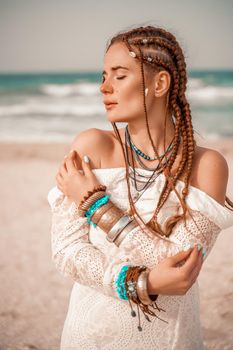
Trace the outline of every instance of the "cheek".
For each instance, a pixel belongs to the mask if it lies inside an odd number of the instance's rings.
[[[127,111],[134,110],[138,111],[139,110],[143,110],[143,102],[142,87],[140,83],[135,84],[129,83],[120,91],[119,92],[119,96],[120,108],[121,106],[128,109],[125,110]]]
[[[143,111],[143,102],[140,97],[141,96],[136,95],[129,99],[127,103],[127,107],[125,109],[126,115],[137,117],[137,116],[141,116],[141,115]]]

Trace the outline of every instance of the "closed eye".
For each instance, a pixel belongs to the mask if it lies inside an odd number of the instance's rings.
[[[120,80],[121,80],[125,78],[127,76],[120,76],[122,77],[118,77],[115,79]],[[105,79],[104,75],[102,78],[102,83],[104,83]]]

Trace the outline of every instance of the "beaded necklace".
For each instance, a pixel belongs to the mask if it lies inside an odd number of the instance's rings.
[[[129,134],[128,128],[128,124],[125,129],[125,132],[127,136],[127,140],[135,153],[138,159],[140,159],[139,156],[143,157],[145,160],[152,161],[161,159],[168,153],[172,150],[173,146],[173,139],[165,151],[161,156],[152,158],[151,157],[147,155],[142,151],[138,148],[134,144]]]
[[[129,176],[133,182],[134,186],[137,191],[139,196],[139,192],[142,192],[138,198],[137,197],[137,201],[150,185],[154,183],[157,177],[161,174],[165,167],[172,154],[172,151],[169,156],[170,157],[166,157],[166,156],[168,152],[167,150],[171,151],[173,147],[173,139],[172,141],[163,155],[159,157],[159,164],[154,168],[150,168],[144,165],[140,160],[138,152],[135,152],[130,141],[130,135],[128,131],[128,128],[125,128],[125,149],[126,157],[130,172],[129,171]],[[147,176],[147,175],[140,174],[135,168],[134,165],[134,157],[136,157],[139,163],[143,168],[152,172],[152,174]],[[129,158],[128,149],[127,144],[130,148],[131,154],[133,165],[132,167],[129,160]],[[165,162],[162,163],[162,161],[165,157]],[[146,184],[144,186],[140,185],[142,184]],[[138,187],[141,186],[140,188]]]

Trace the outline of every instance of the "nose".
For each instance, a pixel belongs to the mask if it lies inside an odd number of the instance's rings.
[[[106,78],[104,82],[102,82],[102,84],[100,86],[100,91],[102,94],[111,93],[113,92],[113,88],[112,85],[107,82],[107,80]]]

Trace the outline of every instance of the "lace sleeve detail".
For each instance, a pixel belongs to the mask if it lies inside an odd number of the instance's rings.
[[[198,211],[192,211],[192,218],[187,219],[185,224],[184,220],[177,223],[168,239],[164,239],[156,236],[152,237],[152,234],[149,230],[145,230],[146,234],[138,227],[131,231],[122,242],[120,247],[128,256],[133,254],[135,263],[140,264],[144,264],[150,268],[152,268],[165,258],[174,255],[179,252],[190,246],[193,246],[199,243],[206,251],[207,255],[208,255],[213,246],[220,231],[219,227]]]
[[[86,218],[78,216],[76,205],[68,200],[66,196],[60,196],[51,204],[52,212],[52,225],[51,229],[52,241],[52,256],[57,268],[63,275],[71,277],[75,281],[81,284],[94,288],[107,295],[118,298],[114,284],[114,282],[122,266],[126,264],[133,265],[145,265],[152,268],[165,258],[185,249],[186,245],[192,245],[200,243],[206,250],[209,253],[220,231],[219,227],[198,211],[192,211],[193,219],[187,219],[186,223],[180,222],[175,226],[172,233],[168,239],[163,239],[152,235],[149,231],[143,232],[140,228],[136,228],[130,232],[124,240],[119,248],[114,250],[114,254],[106,254],[92,244],[89,239],[89,225]]]
[[[52,258],[56,267],[64,276],[68,276],[78,283],[94,288],[109,296],[118,297],[114,284],[115,278],[118,274],[122,266],[126,264],[127,258],[116,254],[113,259],[106,255],[93,245],[89,240],[89,225],[86,218],[79,217],[75,203],[69,201],[64,195],[60,195],[59,197],[50,201],[52,212],[51,239],[52,239]]]

